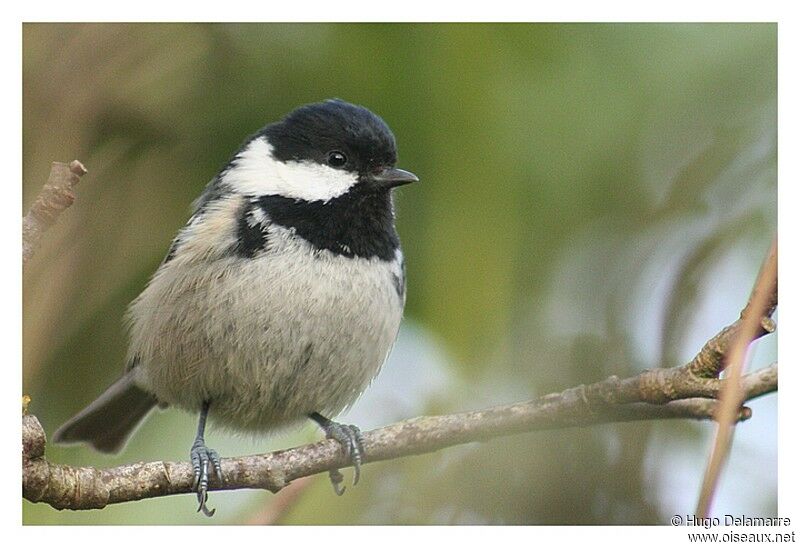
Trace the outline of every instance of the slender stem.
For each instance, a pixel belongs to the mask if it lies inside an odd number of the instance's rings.
[[[777,236],[773,241],[753,288],[750,298],[741,318],[741,326],[732,342],[728,355],[728,366],[726,370],[726,379],[722,382],[717,427],[713,446],[709,456],[695,514],[702,517],[709,517],[712,501],[725,462],[730,451],[736,421],[736,415],[746,396],[740,382],[748,347],[757,334],[763,317],[772,313],[777,303],[777,255],[778,251]]]

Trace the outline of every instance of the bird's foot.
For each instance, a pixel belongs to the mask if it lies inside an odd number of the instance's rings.
[[[219,481],[223,481],[220,458],[217,452],[211,449],[206,446],[203,438],[198,437],[195,441],[191,449],[190,456],[194,474],[193,489],[197,494],[198,504],[199,502],[198,512],[202,511],[204,515],[210,517],[214,515],[216,509],[209,509],[206,504],[208,497],[209,471],[209,464],[211,464]]]
[[[359,428],[354,425],[341,424],[330,420],[316,413],[311,418],[317,422],[326,434],[326,438],[335,440],[340,443],[345,452],[346,457],[351,461],[354,469],[353,485],[357,484],[360,478],[360,469],[363,459],[364,451],[362,434]],[[329,476],[335,492],[340,496],[344,493],[345,489],[342,485],[343,481],[343,477],[341,473],[338,469],[334,468],[329,471]]]

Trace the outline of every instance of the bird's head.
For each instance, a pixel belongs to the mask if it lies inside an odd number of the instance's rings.
[[[253,136],[236,155],[222,175],[224,183],[236,192],[256,196],[272,195],[312,202],[326,202],[350,192],[363,193],[387,192],[392,188],[419,180],[414,174],[396,167],[397,153],[394,135],[382,119],[364,107],[336,99],[303,106],[293,111],[280,121],[265,127]]]

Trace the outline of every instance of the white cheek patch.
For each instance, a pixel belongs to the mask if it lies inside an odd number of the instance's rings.
[[[248,143],[243,151],[239,153],[228,170],[222,175],[222,181],[239,193],[257,196],[276,195],[309,201],[326,201],[344,194],[357,182],[357,175],[309,161],[295,161],[281,162],[272,156],[272,147],[263,136]]]

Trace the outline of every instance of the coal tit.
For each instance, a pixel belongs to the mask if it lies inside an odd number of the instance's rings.
[[[193,215],[171,244],[169,252],[143,292],[129,305],[130,346],[124,375],[55,433],[54,442],[86,442],[102,452],[119,452],[133,430],[154,406],[173,406],[199,413],[198,433],[190,452],[200,509],[210,516],[206,505],[210,466],[222,481],[219,456],[204,441],[206,418],[238,431],[265,432],[308,418],[317,422],[329,438],[338,439],[354,464],[356,482],[363,451],[358,428],[329,420],[354,402],[377,374],[397,337],[405,301],[404,261],[394,220],[392,188],[419,180],[413,173],[396,168],[396,140],[385,122],[366,108],[335,99],[300,107],[251,136],[196,200]],[[339,494],[341,475],[334,469],[330,475]]]

